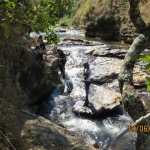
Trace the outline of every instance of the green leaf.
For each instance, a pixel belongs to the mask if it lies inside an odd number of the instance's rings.
[[[10,32],[6,23],[4,23],[1,25],[4,29],[4,36],[7,40],[9,38],[10,34]]]
[[[150,69],[150,63],[146,65],[146,71],[149,71]]]
[[[146,81],[146,84],[150,84],[150,79],[149,77]]]
[[[60,18],[71,12],[71,9],[70,9],[73,5],[74,0],[34,0],[28,1],[24,3],[22,2],[24,1],[19,1],[19,4],[17,0],[9,0],[6,4],[5,6],[7,11],[6,10],[8,21],[10,21],[11,26],[12,25],[16,25],[22,23],[20,24],[25,24],[28,31],[28,27],[34,31],[38,33],[39,32],[44,32],[48,34],[49,34],[47,38],[49,43],[57,43],[59,40],[57,36],[53,33],[54,27]],[[10,35],[10,32],[7,27],[6,29],[5,27],[5,36],[7,39]]]
[[[6,5],[7,8],[11,9],[15,8],[16,4],[15,2],[7,2]]]
[[[10,34],[10,32],[8,28],[5,28],[4,31],[4,36],[7,40],[9,38]]]
[[[143,61],[150,62],[150,55],[146,55],[144,56],[140,56],[138,60],[141,61]]]
[[[150,84],[148,84],[147,87],[147,91],[150,91]]]
[[[37,10],[37,8],[38,7],[34,6],[34,10]]]

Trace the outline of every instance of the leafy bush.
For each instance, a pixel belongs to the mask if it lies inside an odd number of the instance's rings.
[[[147,55],[143,56],[139,56],[141,57],[137,60],[141,61],[145,61],[147,63],[146,68],[145,68],[147,72],[150,71],[150,55]],[[147,86],[147,90],[150,91],[150,78],[147,78],[146,82]]]

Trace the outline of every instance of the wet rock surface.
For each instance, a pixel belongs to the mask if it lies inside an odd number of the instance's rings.
[[[34,149],[50,149],[63,150],[61,149],[70,150],[74,149],[78,150],[83,149],[87,150],[91,150],[94,148],[91,146],[86,146],[78,141],[82,141],[77,138],[75,132],[67,131],[63,125],[58,126],[45,118],[52,119],[49,114],[54,107],[49,105],[49,102],[45,102],[39,107],[38,114],[43,116],[46,118],[40,117],[30,112],[36,113],[33,112],[33,108],[29,110],[22,111],[14,110],[14,108],[7,107],[6,105],[0,104],[1,111],[0,116],[2,118],[0,122],[2,126],[10,132],[14,136],[9,136],[10,140],[11,138],[16,147],[19,143],[19,150]],[[90,102],[89,107],[83,107],[84,101],[77,101],[73,109],[74,113],[79,115],[80,114],[90,117],[98,116],[100,118],[106,114],[111,114],[114,112],[118,112],[118,109],[120,109],[120,95],[118,95],[114,92],[108,89],[111,85],[111,89],[118,88],[118,84],[115,77],[119,73],[122,60],[115,58],[108,58],[109,55],[107,55],[112,49],[100,42],[98,43],[96,42],[77,39],[71,39],[70,43],[67,41],[64,45],[67,43],[77,46],[81,44],[83,45],[90,46],[100,45],[104,46],[100,51],[104,49],[106,51],[105,54],[108,57],[97,57],[94,63],[93,73],[94,77],[92,77],[93,81],[97,82],[101,85],[103,83],[108,85],[105,87],[96,87],[95,93],[89,98]],[[39,86],[38,84],[34,86],[34,97],[36,102],[40,95],[44,101],[43,95],[49,94],[50,90],[48,86],[53,80],[53,78],[50,79],[51,73],[41,80]],[[44,57],[44,63],[41,65],[45,66],[46,63],[49,70],[57,68],[58,59],[53,55],[53,51],[48,49],[47,53]],[[66,111],[68,107],[63,107],[59,107],[60,110],[58,116],[63,115]],[[82,65],[76,64],[71,68],[82,67]],[[63,100],[63,106],[67,103],[66,96]],[[112,51],[112,53],[119,53],[119,51]],[[53,74],[56,79],[57,73]],[[106,84],[112,82],[113,84]],[[93,147],[98,148],[97,145]],[[138,69],[137,72],[141,72]],[[29,73],[28,77],[31,77]],[[145,76],[143,75],[143,81]],[[140,81],[137,78],[136,81]],[[117,82],[114,84],[114,80]],[[34,84],[36,82],[33,80]],[[49,82],[42,82],[47,81]],[[70,99],[67,100],[70,101]]]
[[[66,29],[60,28],[55,28],[55,32],[66,32]]]
[[[101,87],[97,86],[96,89],[94,96],[91,98],[89,98],[89,106],[87,107],[83,106],[84,102],[85,101],[77,101],[73,108],[73,112],[77,114],[79,113],[79,114],[91,117],[97,117],[95,116],[102,117],[104,115],[115,112],[117,112],[117,108],[119,107],[120,103],[120,96],[116,94],[112,91],[103,87]]]
[[[133,82],[135,87],[141,87],[146,86],[146,79],[148,78],[148,74],[147,73],[142,71],[143,70],[138,67],[140,66],[136,67],[133,69]],[[100,74],[92,77],[91,79],[92,83],[99,84],[101,85],[106,83],[110,83],[114,81],[114,79],[117,79],[118,77],[118,73],[113,72],[109,74]]]
[[[63,45],[70,46],[68,45],[72,46],[70,45],[76,45],[76,46],[80,45],[85,46],[90,46],[101,45],[105,45],[103,43],[94,41],[91,41],[79,39],[68,38],[64,38],[66,39],[63,39],[61,43],[59,43],[59,45]]]
[[[80,141],[78,137],[77,138],[77,133],[72,131],[69,131],[63,127],[59,126],[48,120],[40,116],[38,116],[32,113],[33,109],[32,107],[25,108],[22,110],[14,109],[14,107],[0,99],[0,118],[1,118],[0,122],[1,132],[3,129],[3,134],[8,138],[10,143],[12,144],[15,149],[22,150],[27,150],[31,149],[36,150],[74,150],[72,149],[80,150],[84,149],[85,150],[94,150],[94,147],[84,143]],[[13,149],[5,141],[3,145],[1,144],[0,143],[0,148],[4,150]],[[2,143],[3,139],[0,135],[0,139]]]
[[[111,50],[105,49],[103,50],[98,50],[94,51],[92,55],[95,56],[99,56],[103,57],[103,56],[108,57],[111,56],[109,57],[113,57],[122,58],[123,59],[127,51],[128,50],[120,49],[113,49]]]
[[[111,82],[118,77],[118,74],[114,73],[110,73],[112,74],[104,75],[98,75],[91,78],[92,83],[101,84],[107,83]]]
[[[86,54],[91,54],[96,50],[94,49],[88,49],[90,50],[86,50],[85,53]]]
[[[94,64],[95,65],[92,73],[92,78],[95,76],[108,75],[113,73],[118,74],[120,70],[120,67],[123,62],[123,60],[116,58],[99,57],[98,57],[97,57]]]
[[[148,76],[148,75],[139,68],[134,68],[133,73],[133,80],[134,86],[139,87],[146,86],[146,80]]]

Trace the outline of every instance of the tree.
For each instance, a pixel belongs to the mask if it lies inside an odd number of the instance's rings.
[[[57,23],[59,18],[56,16],[60,16],[58,15],[63,12],[63,14],[69,13],[71,7],[72,1],[72,0],[30,0],[32,1],[24,0],[8,0],[8,1],[4,0],[3,0],[4,2],[6,1],[5,6],[6,15],[5,15],[7,20],[13,25],[17,26],[18,25],[22,25],[28,29],[32,30],[36,32],[44,32],[48,35],[47,36],[48,41],[52,43],[55,42],[57,43],[58,41],[56,34],[54,34],[54,27],[56,23]]]
[[[133,120],[135,121],[141,117],[146,115],[149,112],[144,102],[137,93],[134,87],[133,82],[133,74],[132,74],[135,62],[136,62],[142,52],[143,52],[150,42],[150,25],[146,24],[142,18],[140,14],[139,6],[140,0],[129,0],[130,6],[129,14],[132,21],[134,25],[139,32],[140,34],[133,42],[126,55],[123,63],[121,67],[118,79],[119,81],[119,85],[122,96],[122,102],[126,111],[127,111]],[[146,132],[142,132],[138,131],[137,133],[136,150],[149,150],[150,133]],[[141,123],[140,121],[140,125],[146,125],[148,128],[150,125],[150,117],[146,117]]]
[[[26,47],[20,43],[21,35],[30,30],[38,32],[44,32],[48,35],[46,37],[49,43],[57,43],[58,39],[54,31],[54,26],[59,21],[57,17],[61,9],[64,13],[68,13],[69,9],[70,9],[72,0],[0,0],[0,57],[0,98],[3,98],[9,101],[10,100],[15,101],[20,93],[20,86],[24,91],[23,77],[31,73],[38,77],[40,81],[43,76],[41,73],[45,72],[44,68],[39,64],[32,58],[30,53]],[[41,71],[42,72],[36,73],[38,67],[40,67]],[[46,85],[46,77],[42,80],[44,80]],[[31,89],[27,89],[27,91],[31,91]]]

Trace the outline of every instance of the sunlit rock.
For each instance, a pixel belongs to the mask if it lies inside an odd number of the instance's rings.
[[[46,60],[47,66],[51,68],[56,69],[58,68],[58,62],[59,64],[58,58],[52,55],[48,55],[47,57],[46,55]]]
[[[85,53],[86,54],[91,54],[96,50],[94,49],[88,49],[90,50],[86,50]]]
[[[133,73],[133,78],[134,86],[142,86],[146,85],[147,74],[144,72],[139,68],[134,68]]]
[[[73,108],[73,112],[76,114],[84,115],[86,116],[93,117],[97,116],[98,117],[111,114],[118,111],[118,109],[120,105],[120,96],[112,91],[103,87],[97,86],[94,96],[89,98],[89,102],[90,102],[88,107],[83,106],[83,105],[85,101],[77,101],[74,106]]]
[[[113,58],[103,57],[97,57],[94,64],[94,70],[92,72],[92,77],[93,75],[92,79],[94,76],[100,76],[100,78],[103,74],[104,76],[107,75],[114,73],[117,74],[120,72],[120,68],[123,61],[122,59]]]
[[[67,45],[69,44],[72,45],[70,44],[74,45],[78,45],[89,46],[102,45],[104,45],[100,42],[96,42],[84,40],[71,38],[67,38],[63,39],[63,41],[65,43],[62,43]]]
[[[111,52],[108,50],[97,50],[93,52],[93,56],[106,56]]]
[[[99,43],[98,43],[91,41],[84,40],[84,45],[87,46],[93,46],[101,44]]]
[[[59,28],[55,28],[55,32],[66,32],[66,29]]]
[[[93,52],[93,56],[105,56],[109,57],[107,56],[111,57],[124,58],[125,54],[126,54],[127,50],[121,49],[113,49],[111,50],[106,48],[106,49],[97,50]]]
[[[124,42],[130,44],[132,44],[133,40],[134,39],[129,38],[129,35],[125,35],[128,37]]]
[[[99,56],[99,51],[97,50],[95,50],[92,55],[95,56]]]
[[[115,80],[118,76],[118,74],[117,74],[113,72],[113,73],[108,74],[104,75],[98,75],[91,78],[92,82],[98,84],[108,83],[113,81],[114,78]]]

